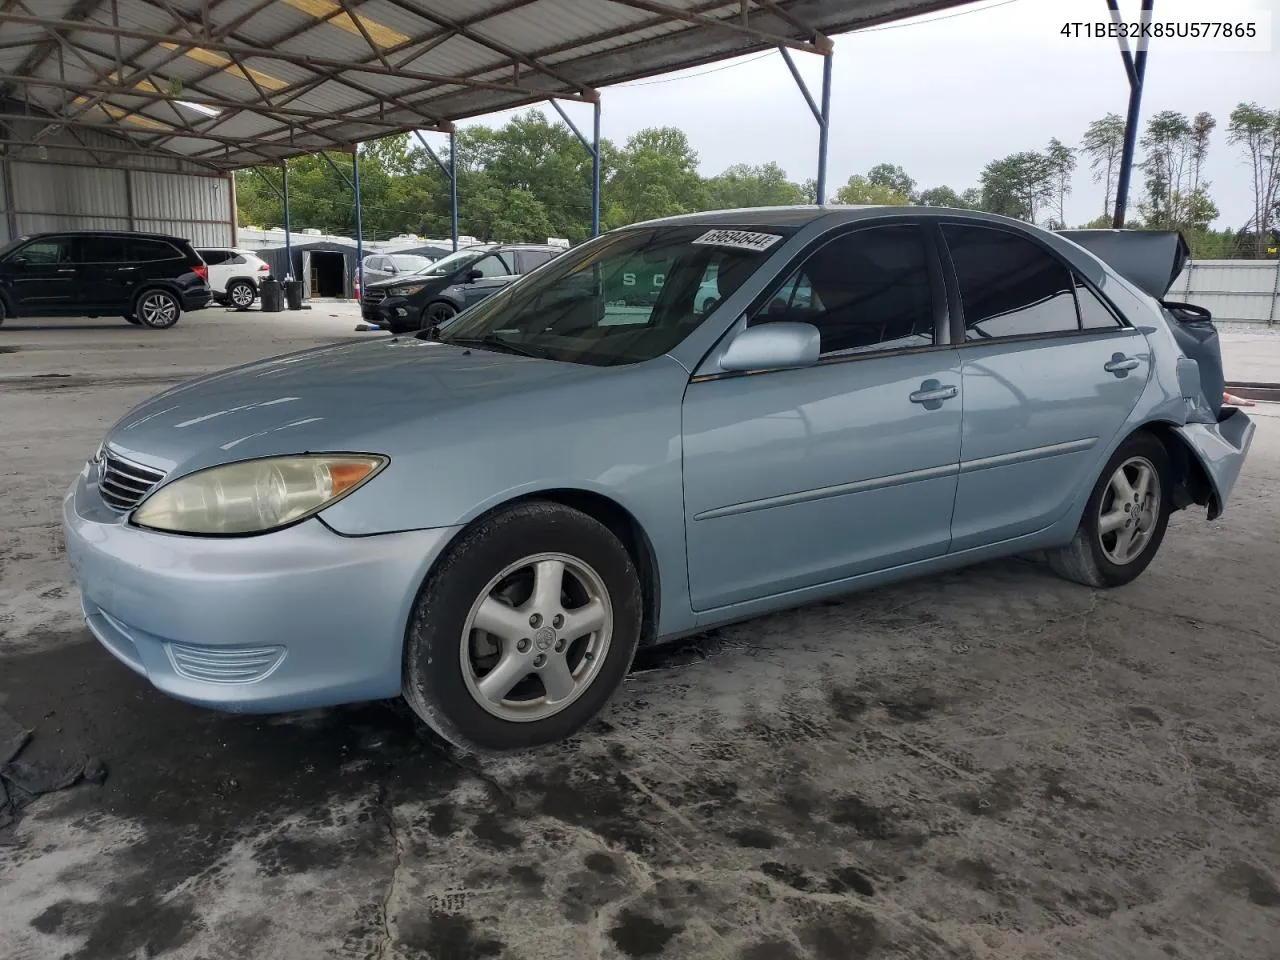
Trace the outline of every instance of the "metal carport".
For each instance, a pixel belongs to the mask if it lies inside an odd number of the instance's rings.
[[[831,35],[975,2],[971,0],[594,0],[67,0],[0,0],[0,142],[7,162],[50,159],[107,166],[138,158],[216,174],[325,150],[353,153],[352,187],[358,201],[358,170],[353,157],[362,141],[404,132],[433,131],[453,136],[456,121],[549,100],[594,156],[594,229],[599,225],[599,88],[776,47],[782,52],[818,125],[817,198],[826,200],[826,145],[830,117]],[[792,50],[824,57],[823,86],[817,98],[806,88],[791,58]],[[592,134],[585,136],[561,101],[592,106]],[[1132,84],[1140,92],[1142,66],[1126,62]],[[440,163],[454,186],[454,233],[456,239],[456,180],[448,164]]]

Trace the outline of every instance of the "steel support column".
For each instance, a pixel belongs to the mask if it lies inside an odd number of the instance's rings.
[[[291,248],[291,235],[290,212],[288,180],[288,161],[283,161],[281,165],[283,186],[282,193],[284,227],[285,235],[286,269],[284,280],[292,279],[293,266]]]
[[[601,104],[598,96],[593,105],[593,145],[591,150],[593,165],[592,178],[592,236],[598,236],[600,231],[601,173],[600,140],[601,114]]]
[[[1135,154],[1148,52],[1148,38],[1144,35],[1139,38],[1135,52],[1130,50],[1126,39],[1119,38],[1121,53],[1129,83],[1130,91],[1124,141],[1117,183],[1113,228],[1120,229],[1125,225],[1126,211]],[[1142,0],[1142,24],[1150,24],[1152,17],[1154,0]],[[1122,22],[1117,0],[1106,0],[1113,22]]]
[[[423,149],[434,162],[448,181],[450,186],[451,218],[451,227],[452,245],[455,253],[458,248],[458,219],[457,196],[456,161],[456,133],[450,130],[450,162],[446,165],[428,143],[420,131],[415,130],[414,133]]]
[[[362,298],[364,291],[363,274],[362,214],[359,163],[359,143],[353,145],[352,154],[352,162],[353,176],[352,180],[355,199],[356,238],[357,252],[357,269],[358,287]]]
[[[553,98],[549,102],[592,158],[592,236],[598,236],[600,231],[600,180],[601,174],[600,151],[600,132],[601,106],[598,95],[593,103],[593,137],[589,141],[580,131],[557,101]]]
[[[832,47],[829,39],[820,47],[823,58],[822,88],[820,105],[814,99],[807,85],[798,70],[787,48],[781,45],[778,48],[794,80],[805,99],[819,127],[816,187],[815,194],[816,203],[820,205],[826,202],[827,163],[830,120],[830,105],[832,74]]]

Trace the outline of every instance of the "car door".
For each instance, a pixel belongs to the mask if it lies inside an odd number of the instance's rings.
[[[475,271],[479,273],[479,277],[460,284],[464,306],[469,306],[485,298],[511,282],[516,272],[512,259],[512,253],[504,251],[491,253],[481,258],[464,271],[466,276],[474,276]]]
[[[1144,335],[1124,322],[1087,283],[1047,249],[1028,235],[1002,227],[944,222],[941,231],[956,303],[954,336],[960,353],[964,410],[960,468],[951,549],[957,551],[1030,534],[1058,520],[1081,492],[1091,487],[1108,448],[1137,403],[1151,372],[1151,357]]]
[[[78,268],[74,246],[74,236],[54,235],[37,238],[11,252],[5,259],[5,274],[16,313],[33,315],[46,314],[64,315],[77,313],[78,289],[77,276]]]
[[[687,551],[692,605],[701,612],[943,555],[947,552],[959,457],[962,401],[959,359],[948,338],[945,289],[931,234],[914,221],[858,229],[822,243],[752,312],[749,324],[797,320],[814,324],[821,332],[821,359],[816,365],[791,370],[693,376],[682,410]]]
[[[87,312],[93,312],[117,309],[125,298],[125,285],[120,269],[125,263],[125,238],[119,235],[106,234],[98,236],[87,235],[76,238],[74,248],[78,267],[77,278],[79,306]]]

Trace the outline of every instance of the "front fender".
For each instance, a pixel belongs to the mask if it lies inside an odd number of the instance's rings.
[[[1208,519],[1213,520],[1220,516],[1234,487],[1252,442],[1256,427],[1253,420],[1236,408],[1222,420],[1214,424],[1192,423],[1171,427],[1201,464],[1212,485],[1214,495],[1208,507]]]

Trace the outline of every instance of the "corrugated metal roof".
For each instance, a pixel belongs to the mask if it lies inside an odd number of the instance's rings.
[[[5,5],[0,21],[0,100],[22,101],[22,112],[54,116],[64,131],[108,131],[127,138],[116,147],[175,157],[213,169],[237,168],[411,129],[447,129],[453,121],[545,101],[551,97],[593,101],[599,87],[709,63],[784,44],[817,53],[827,49],[829,35],[974,2],[970,0],[439,0],[91,0],[41,0],[39,18],[22,5]]]

